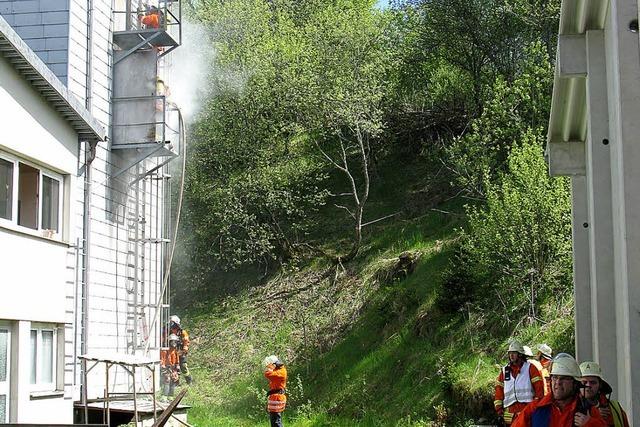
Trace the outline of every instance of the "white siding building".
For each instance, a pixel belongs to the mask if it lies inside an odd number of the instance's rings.
[[[135,355],[158,359],[160,331],[169,314],[167,260],[171,241],[170,178],[166,163],[177,156],[181,140],[178,110],[167,102],[161,80],[162,58],[180,43],[180,1],[145,2],[121,1],[101,0],[0,0],[0,285],[4,294],[0,301],[0,422],[57,424],[74,422],[73,406],[79,404],[86,389],[89,399],[103,397],[104,390],[132,392],[134,386],[128,374],[114,367],[105,386],[104,369],[94,369],[85,384],[79,355]],[[141,19],[149,10],[148,3],[155,3],[162,15],[159,28],[141,24]],[[137,376],[138,391],[150,391],[152,378]]]

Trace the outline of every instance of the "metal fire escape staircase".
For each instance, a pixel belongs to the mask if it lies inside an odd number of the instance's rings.
[[[158,350],[162,345],[158,325],[151,325],[159,308],[161,326],[169,320],[169,287],[166,288],[161,307],[157,306],[166,272],[165,268],[171,233],[170,175],[168,171],[168,163],[180,154],[182,143],[180,114],[168,98],[168,89],[159,77],[159,65],[165,56],[182,43],[182,6],[179,0],[158,0],[142,2],[138,0],[117,0],[114,11],[113,102],[112,136],[110,148],[118,160],[118,165],[110,178],[123,184],[122,192],[126,193],[125,218],[127,238],[126,267],[127,315],[126,319],[127,353],[140,355],[146,350]],[[144,18],[154,14],[158,25],[151,24]]]

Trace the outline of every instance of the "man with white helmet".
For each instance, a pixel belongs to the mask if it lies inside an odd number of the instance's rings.
[[[551,347],[545,343],[537,345],[537,358],[542,366],[541,372],[546,384],[547,389],[550,390],[551,389],[550,368],[550,364],[553,357],[553,352]]]
[[[277,356],[273,355],[264,359],[263,364],[265,368],[264,375],[269,381],[269,390],[267,394],[267,410],[270,416],[271,427],[283,427],[282,420],[282,413],[286,406],[286,394],[287,371],[284,365]]]
[[[528,362],[535,366],[541,374],[543,379],[544,391],[544,395],[549,393],[550,389],[547,384],[544,380],[543,366],[539,361],[534,355],[532,350],[528,345],[523,345],[524,353],[526,357]]]
[[[620,427],[629,427],[629,424],[626,412],[622,408],[619,402],[608,399],[613,390],[603,377],[601,369],[598,363],[592,361],[588,361],[580,364],[583,388],[581,392],[585,399],[592,405],[598,407],[601,414],[609,426]]]
[[[512,340],[509,345],[508,352],[509,363],[502,368],[497,379],[495,390],[494,404],[496,412],[504,421],[505,425],[510,425],[529,402],[540,399],[544,396],[544,383],[540,371],[526,359],[524,346],[518,340]]]
[[[188,385],[192,383],[192,377],[188,368],[187,357],[189,349],[190,341],[189,335],[187,331],[181,327],[180,318],[176,315],[172,315],[170,318],[169,334],[175,334],[179,339],[177,347],[180,361],[180,369]]]
[[[513,427],[605,427],[606,424],[597,408],[590,405],[580,396],[581,380],[581,371],[574,357],[567,355],[554,359],[551,371],[552,391],[538,401],[532,402],[526,406],[513,423]]]

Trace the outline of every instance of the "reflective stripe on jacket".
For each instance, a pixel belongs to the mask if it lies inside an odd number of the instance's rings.
[[[506,408],[517,402],[526,403],[533,401],[535,396],[534,389],[532,383],[532,379],[529,370],[531,365],[527,360],[522,366],[518,375],[511,375],[509,379],[504,381],[504,407]],[[541,380],[540,376],[537,380]]]

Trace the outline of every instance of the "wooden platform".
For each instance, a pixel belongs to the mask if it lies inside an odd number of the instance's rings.
[[[134,407],[133,400],[126,400],[124,401],[116,401],[110,402],[109,406],[110,412],[117,412],[134,414]],[[138,400],[137,409],[139,414],[149,415],[153,415],[153,402],[146,400]],[[156,402],[156,413],[159,414],[169,405],[170,401],[165,402]],[[97,410],[102,411],[104,407],[103,403],[96,402],[88,405],[90,410],[95,411]],[[176,412],[184,412],[192,407],[188,405],[179,404],[176,409]],[[80,403],[75,403],[75,409],[82,409],[85,407]]]

